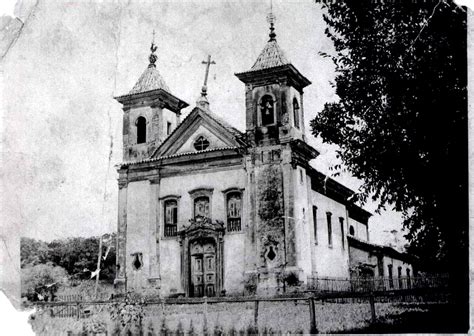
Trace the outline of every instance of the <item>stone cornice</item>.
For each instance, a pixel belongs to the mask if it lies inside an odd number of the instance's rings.
[[[157,89],[149,91],[133,94],[128,94],[116,97],[114,97],[116,100],[124,105],[124,109],[142,102],[145,101],[151,106],[162,106],[174,112],[180,112],[180,110],[190,105],[189,104],[166,91],[162,89]]]
[[[258,85],[258,84],[267,82],[267,84],[269,80],[275,80],[279,82],[286,80],[288,81],[288,84],[293,86],[302,92],[303,88],[311,84],[311,82],[304,76],[291,64],[288,64],[280,66],[245,72],[235,74],[239,79],[246,84]]]

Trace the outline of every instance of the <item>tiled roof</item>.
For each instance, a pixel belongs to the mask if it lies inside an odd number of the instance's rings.
[[[259,70],[290,64],[283,51],[279,46],[276,40],[270,40],[266,45],[258,57],[255,63],[252,67],[250,71],[254,71]]]
[[[162,77],[154,64],[150,64],[143,73],[138,80],[132,89],[129,93],[129,95],[134,94],[160,89],[170,92],[169,88]]]
[[[143,163],[147,163],[154,162],[164,159],[172,158],[190,155],[194,155],[198,154],[218,151],[225,150],[236,150],[240,148],[241,147],[232,146],[228,146],[226,147],[218,147],[202,150],[201,151],[185,152],[153,158],[144,159],[139,161],[133,161],[120,163],[119,166],[123,166],[134,165]]]

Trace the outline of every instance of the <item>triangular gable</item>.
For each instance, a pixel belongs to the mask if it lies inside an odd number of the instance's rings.
[[[196,106],[187,117],[183,121],[157,149],[150,158],[154,158],[189,152],[197,152],[193,145],[195,140],[202,135],[209,141],[209,145],[208,149],[232,147],[242,147],[243,143],[240,137],[243,136],[239,131],[223,122],[213,114]]]

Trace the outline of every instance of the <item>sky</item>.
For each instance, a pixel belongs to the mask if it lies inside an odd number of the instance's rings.
[[[16,5],[13,14],[24,23],[0,64],[2,76],[2,149],[2,221],[7,222],[12,233],[48,241],[73,236],[89,236],[115,231],[117,218],[117,175],[115,166],[122,161],[122,106],[112,98],[127,93],[147,66],[152,33],[156,31],[157,67],[174,95],[189,103],[190,107],[184,110],[184,116],[189,113],[199,95],[205,68],[201,63],[210,54],[217,64],[211,67],[207,93],[211,110],[241,130],[245,128],[244,85],[233,74],[250,69],[268,39],[268,25],[266,18],[270,2],[244,0],[228,2],[218,1],[81,1],[59,2],[32,0]],[[319,56],[319,52],[333,53],[332,43],[324,34],[325,27],[320,6],[311,0],[287,1],[273,0],[277,42],[295,67],[313,83],[305,89],[305,119],[308,142],[322,154],[311,163],[320,171],[330,174],[329,166],[339,163],[335,156],[336,147],[325,144],[310,134],[309,123],[325,104],[338,99],[331,84],[335,75],[331,60]],[[401,214],[388,211],[380,215],[374,214],[370,221],[371,242],[388,244],[393,241],[392,230],[401,230]],[[335,179],[354,190],[360,185],[360,181],[345,174]],[[364,207],[373,213],[377,204],[371,203]]]

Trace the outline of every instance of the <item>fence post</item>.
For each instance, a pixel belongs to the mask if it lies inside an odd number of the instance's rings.
[[[308,299],[309,303],[310,321],[310,334],[317,334],[318,332],[316,322],[314,297],[312,296]]]
[[[205,336],[209,335],[208,328],[208,312],[207,297],[204,297],[203,308],[204,312],[203,317],[203,335],[205,335]]]
[[[259,304],[259,300],[255,300],[254,303],[254,321],[255,329],[257,332],[258,334],[258,316]]]
[[[371,319],[372,323],[375,323],[376,321],[375,302],[373,293],[372,292],[369,297],[370,308],[371,312]]]

